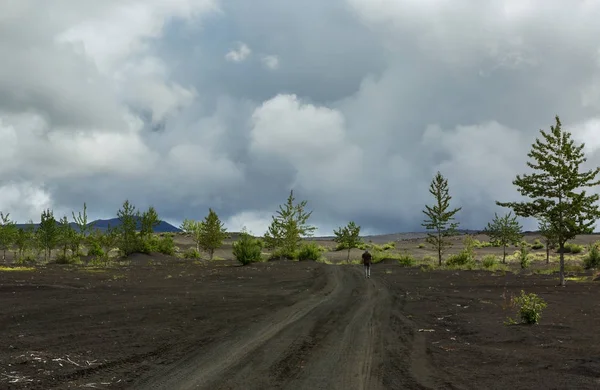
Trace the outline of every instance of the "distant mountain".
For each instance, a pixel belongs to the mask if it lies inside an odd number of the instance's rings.
[[[101,231],[106,231],[109,226],[113,228],[120,226],[120,220],[117,218],[113,218],[111,219],[103,220],[101,219],[90,222],[87,226],[94,226],[92,227]],[[180,229],[164,221],[160,221],[158,225],[154,228],[154,232],[159,233],[164,233],[169,232],[174,233],[182,231]],[[79,230],[78,225],[74,223],[70,223],[70,226],[77,231]],[[16,226],[19,228],[26,228],[30,225],[26,224],[17,224]],[[141,227],[141,219],[137,219],[137,225],[138,231]],[[32,225],[37,229],[39,224]]]

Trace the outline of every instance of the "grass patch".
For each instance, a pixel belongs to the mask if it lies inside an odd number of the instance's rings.
[[[28,267],[20,266],[14,267],[0,266],[0,272],[27,272],[34,271],[37,269],[33,267]]]

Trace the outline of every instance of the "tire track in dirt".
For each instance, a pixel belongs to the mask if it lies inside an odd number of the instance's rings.
[[[384,382],[388,388],[442,389],[448,388],[447,384],[440,383],[435,374],[435,370],[430,363],[427,352],[427,344],[425,335],[418,331],[418,324],[404,313],[407,292],[400,289],[395,289],[391,304],[392,307],[389,326],[385,332],[386,340],[386,350],[388,357],[386,364]]]
[[[382,325],[388,321],[386,316],[389,306],[387,290],[374,279],[365,280],[363,274],[356,267],[342,267],[345,274],[344,282],[358,292],[360,298],[347,308],[348,315],[342,326],[333,329],[313,352],[303,373],[297,378],[292,378],[282,388],[297,389],[378,389],[383,387],[380,378],[379,366],[383,359],[383,344]]]
[[[328,274],[328,281],[324,288],[315,296],[295,304],[278,312],[268,319],[251,327],[248,331],[240,335],[234,335],[230,341],[221,344],[212,350],[192,355],[170,367],[138,381],[133,388],[142,389],[186,389],[209,388],[213,389],[226,378],[225,374],[232,368],[240,364],[251,362],[255,351],[290,325],[297,324],[316,308],[329,302],[334,302],[344,290],[344,286],[341,282],[342,274],[339,267],[323,267]]]

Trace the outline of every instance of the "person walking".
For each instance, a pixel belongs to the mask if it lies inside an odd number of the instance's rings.
[[[366,251],[362,254],[362,258],[365,272],[365,278],[370,278],[370,268],[372,260],[372,256],[367,249]]]

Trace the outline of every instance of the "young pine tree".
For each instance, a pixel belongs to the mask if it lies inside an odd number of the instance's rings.
[[[41,249],[43,249],[44,253],[44,257],[46,261],[51,257],[52,251],[57,246],[58,235],[57,222],[54,217],[52,210],[48,209],[43,211],[41,215],[41,221],[39,226],[36,232],[37,239]]]
[[[148,210],[142,213],[141,220],[141,225],[140,234],[143,239],[150,235],[154,233],[154,228],[159,225],[160,221],[159,217],[154,207],[150,206]]]
[[[4,261],[6,258],[6,252],[13,245],[17,235],[18,230],[17,230],[15,222],[10,220],[10,213],[4,214],[0,211],[0,248],[3,252],[2,257]]]
[[[87,210],[87,206],[84,202],[83,209],[83,213],[79,212],[77,216],[72,212],[73,219],[77,226],[77,230],[76,234],[72,243],[72,251],[74,256],[78,256],[81,250],[81,245],[86,243],[90,235],[93,230],[93,224],[88,223]]]
[[[118,230],[119,234],[119,248],[123,255],[126,256],[133,254],[139,249],[139,242],[137,232],[137,222],[139,218],[139,212],[136,212],[135,207],[127,199],[123,204],[121,209],[117,213],[120,223]]]
[[[529,201],[519,202],[495,202],[501,206],[511,208],[518,215],[524,217],[533,217],[547,221],[556,239],[560,252],[560,285],[565,287],[564,268],[564,247],[567,241],[573,239],[578,235],[591,233],[596,220],[600,217],[600,209],[596,203],[599,198],[598,194],[587,195],[585,188],[600,184],[596,177],[600,171],[600,167],[586,171],[581,171],[580,167],[586,160],[583,150],[584,144],[576,145],[569,132],[563,131],[560,119],[556,115],[554,124],[549,132],[540,130],[543,139],[537,138],[527,156],[533,160],[526,163],[534,172],[530,174],[518,175],[513,182],[521,194],[529,198]]]
[[[72,247],[73,241],[76,240],[76,232],[71,226],[66,215],[58,222],[57,231],[57,243],[58,247],[62,250],[62,255],[63,259],[67,259],[67,252],[70,247]],[[73,253],[74,257],[77,253]]]
[[[438,262],[441,267],[442,261],[442,256],[446,248],[450,247],[452,244],[448,237],[456,235],[456,229],[459,224],[453,221],[455,214],[462,209],[458,208],[450,210],[450,201],[452,198],[449,194],[448,181],[444,178],[440,172],[437,172],[430,186],[429,192],[433,195],[436,203],[432,206],[426,205],[423,213],[429,218],[421,225],[435,233],[429,233],[426,241],[432,245],[436,250],[438,254]]]
[[[308,201],[303,201],[297,204],[293,204],[295,200],[292,189],[285,205],[280,205],[276,216],[272,216],[272,222],[264,236],[264,240],[267,248],[280,250],[281,257],[293,258],[303,237],[311,237],[317,228],[306,223],[312,214],[312,211],[307,213],[304,210]]]
[[[338,245],[338,249],[347,249],[347,260],[349,263],[351,249],[356,248],[362,243],[362,239],[360,237],[360,231],[361,227],[357,225],[352,221],[350,221],[347,226],[341,227],[334,231],[335,236],[334,240]]]
[[[213,260],[215,250],[219,248],[223,245],[223,242],[228,236],[227,232],[217,214],[211,209],[209,209],[209,213],[199,225],[199,247],[208,252],[210,260]]]
[[[489,223],[484,231],[490,238],[490,240],[498,242],[503,248],[503,263],[506,263],[506,249],[509,244],[515,245],[518,244],[521,240],[523,236],[522,232],[522,228],[516,219],[516,215],[511,217],[511,213],[510,212],[502,217],[499,217],[495,212],[495,216],[491,223]]]

